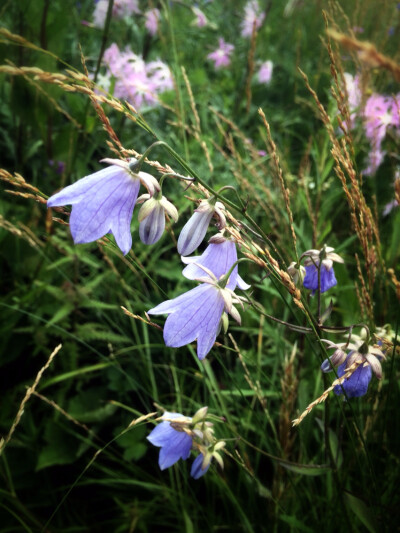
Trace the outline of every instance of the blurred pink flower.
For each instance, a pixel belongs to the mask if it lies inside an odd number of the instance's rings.
[[[351,129],[354,128],[357,114],[356,113],[361,104],[362,96],[360,85],[360,79],[358,74],[354,76],[349,73],[344,73],[344,81],[348,97],[349,108],[350,116],[350,124],[346,126]]]
[[[230,56],[234,49],[234,45],[225,42],[223,38],[219,38],[219,47],[211,53],[207,55],[207,58],[214,61],[214,67],[217,69],[221,67],[225,67],[229,66],[230,62]]]
[[[271,60],[267,60],[267,61],[261,64],[260,68],[257,73],[257,78],[260,83],[269,84],[272,78],[273,67],[273,63]]]
[[[145,27],[153,37],[157,32],[158,28],[158,24],[160,17],[160,13],[159,9],[156,8],[148,10],[145,14]]]
[[[399,128],[400,124],[400,116],[399,111],[400,107],[400,94],[394,97],[374,93],[368,98],[363,112],[364,118],[365,134],[371,144],[371,150],[368,160],[368,166],[364,171],[365,176],[374,174],[382,163],[386,152],[382,150],[382,143],[387,133],[388,127]]]
[[[261,26],[265,18],[265,13],[261,11],[261,9],[257,0],[249,0],[246,5],[244,11],[244,17],[241,23],[241,35],[244,37],[251,37],[253,30],[254,22],[257,30]]]
[[[132,15],[133,13],[137,14],[141,13],[138,0],[114,0],[114,3],[112,11],[112,16],[116,18],[122,18],[126,16]],[[94,20],[93,23],[95,27],[102,28],[104,27],[105,22],[109,3],[108,0],[99,0],[96,5],[93,15]]]
[[[207,19],[204,13],[198,8],[194,6],[192,9],[193,13],[196,17],[194,23],[198,28],[203,27],[207,25]]]

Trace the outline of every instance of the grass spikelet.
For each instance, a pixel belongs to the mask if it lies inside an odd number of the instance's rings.
[[[11,439],[20,421],[24,411],[26,403],[29,401],[30,397],[34,394],[35,390],[41,379],[43,374],[46,370],[51,364],[54,358],[63,346],[60,343],[53,351],[50,355],[46,363],[39,371],[32,386],[28,388],[26,393],[19,407],[17,414],[11,427],[6,437],[0,440],[0,456]]]
[[[349,378],[358,367],[359,366],[364,363],[362,360],[355,362],[349,367],[344,375],[336,379],[328,389],[326,389],[322,395],[307,406],[307,407],[300,416],[292,421],[292,426],[298,426],[302,421],[312,410],[315,406],[321,403],[325,402],[331,391],[337,386],[342,384],[345,380]]]

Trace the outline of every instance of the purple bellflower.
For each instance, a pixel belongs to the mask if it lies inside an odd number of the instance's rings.
[[[179,255],[186,256],[194,252],[202,242],[204,238],[213,215],[216,214],[219,220],[218,222],[218,226],[220,230],[224,228],[226,224],[226,220],[223,211],[225,208],[223,204],[219,202],[214,202],[211,200],[202,200],[192,216],[182,229],[178,239],[177,247]]]
[[[152,196],[159,187],[157,180],[152,176],[144,172],[134,172],[131,168],[137,160],[133,159],[129,162],[115,159],[105,159],[101,161],[111,165],[110,166],[83,178],[68,186],[49,198],[47,202],[47,207],[56,207],[71,204],[70,228],[73,239],[76,244],[93,242],[110,232],[114,235],[117,244],[124,255],[128,253],[132,245],[130,226],[133,211],[141,184],[147,188]]]
[[[143,195],[138,199],[138,203],[144,202],[138,214],[139,226],[139,235],[142,242],[149,245],[153,244],[161,238],[165,228],[165,217],[166,213],[176,222],[178,219],[178,212],[174,205],[161,195],[161,192],[156,192],[153,197],[148,194]]]
[[[366,394],[373,372],[378,379],[382,379],[382,371],[381,360],[385,358],[384,354],[381,349],[375,346],[367,346],[363,338],[353,335],[357,340],[353,343],[343,343],[337,344],[327,340],[323,341],[328,344],[328,348],[336,350],[332,356],[324,361],[321,366],[321,370],[325,373],[332,371],[332,367],[337,367],[337,374],[338,378],[343,377],[354,363],[360,363],[351,374],[341,384],[334,387],[335,394],[339,395],[345,393],[348,398],[359,397]],[[351,350],[348,354],[344,351],[347,347]]]
[[[305,270],[305,276],[303,282],[304,287],[311,290],[313,295],[318,289],[318,270],[320,259],[322,259],[320,271],[320,291],[321,293],[325,292],[337,284],[337,282],[333,268],[333,263],[334,261],[342,263],[345,261],[337,254],[333,252],[334,249],[330,247],[325,247],[321,250],[309,250],[301,255],[306,258],[304,262]]]
[[[163,470],[173,465],[180,459],[187,460],[190,454],[192,446],[192,436],[185,431],[191,423],[192,419],[179,413],[175,413],[165,412],[162,417],[165,421],[155,427],[146,438],[154,445],[161,448],[159,456],[159,468]],[[176,423],[173,419],[177,419]]]
[[[238,259],[237,254],[236,243],[232,240],[226,238],[220,233],[210,238],[208,247],[201,256],[181,257],[182,262],[187,264],[182,273],[188,279],[194,280],[204,275],[204,271],[201,266],[205,267],[211,271],[217,279],[226,274]],[[238,286],[242,290],[247,290],[250,286],[242,279],[238,273],[238,266],[236,265],[231,274],[226,287],[233,290]]]
[[[350,376],[340,385],[335,386],[334,393],[338,395],[345,393],[348,398],[356,397],[360,397],[366,394],[372,375],[372,367],[366,362],[360,364]],[[337,374],[340,379],[346,372],[348,367],[348,361],[351,360],[353,365],[354,361],[354,353],[350,352],[345,362],[340,365],[337,370]]]
[[[241,303],[240,299],[230,289],[220,286],[215,276],[203,266],[209,276],[198,279],[204,283],[172,300],[167,300],[147,312],[154,315],[168,314],[163,333],[165,344],[170,347],[180,347],[188,344],[197,339],[197,354],[200,361],[208,354],[212,347],[220,330],[221,320],[224,311],[230,314],[240,325],[240,315],[232,303]]]

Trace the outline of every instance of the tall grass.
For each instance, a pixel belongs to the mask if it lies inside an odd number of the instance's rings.
[[[373,177],[362,175],[370,149],[360,114],[354,128],[349,128],[351,110],[343,73],[360,74],[364,104],[370,93],[397,94],[399,12],[393,2],[338,2],[262,4],[267,16],[250,40],[238,34],[245,2],[201,2],[210,24],[202,29],[192,25],[191,2],[158,2],[161,18],[156,36],[147,34],[141,15],[113,19],[111,1],[103,30],[80,22],[92,20],[93,3],[31,2],[26,0],[1,7],[0,52],[1,178],[4,184],[0,215],[2,275],[1,328],[2,397],[0,458],[2,527],[4,531],[318,531],[395,531],[399,521],[398,481],[399,475],[398,366],[400,209],[384,214],[385,204],[400,197],[397,174],[398,129],[390,129],[383,144],[387,156]],[[198,360],[195,343],[171,349],[163,342],[164,317],[146,315],[148,310],[193,288],[195,283],[184,278],[176,244],[180,231],[200,201],[214,195],[225,205],[229,234],[238,242],[241,275],[252,287],[242,293],[241,325],[232,320],[203,361]],[[141,169],[159,178],[168,172],[194,180],[165,179],[162,192],[178,207],[180,218],[175,226],[170,219],[162,239],[150,247],[139,242],[137,217],[134,211],[132,250],[124,256],[109,233],[94,243],[74,245],[68,229],[70,207],[45,208],[48,196],[100,168],[99,159],[139,157],[156,141]],[[206,476],[194,481],[184,460],[162,472],[157,465],[159,451],[145,439],[165,410],[190,416],[206,405],[218,439],[225,441],[222,470],[214,460]],[[163,59],[173,72],[174,90],[161,94],[158,106],[140,108],[101,90],[102,56],[113,41],[122,49],[128,44],[146,60]],[[382,380],[373,376],[365,397],[347,398],[332,391],[333,384],[341,384],[336,371],[323,375],[319,366],[330,353],[322,339],[343,343],[365,332],[369,328],[369,344],[385,351]],[[346,261],[334,266],[338,284],[325,293],[312,294],[286,270],[308,249],[322,249],[326,243]],[[220,35],[236,46],[230,67],[216,71],[206,57],[216,46]],[[269,86],[258,83],[254,74],[260,61],[274,61],[273,78]],[[211,225],[200,252],[216,229]]]

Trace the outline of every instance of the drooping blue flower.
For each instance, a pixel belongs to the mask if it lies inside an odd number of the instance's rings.
[[[325,292],[337,284],[333,267],[329,269],[322,264],[321,266],[320,273],[321,293]],[[315,265],[311,264],[305,266],[306,273],[303,282],[304,287],[313,291],[313,295],[318,289],[318,269]]]
[[[348,398],[356,397],[360,397],[366,394],[372,375],[372,369],[366,360],[365,362],[360,364],[352,374],[340,385],[335,386],[334,389],[335,394],[339,395],[345,392]],[[337,372],[338,377],[342,377],[347,371],[349,358],[353,357],[353,352],[350,352],[345,362],[338,367]]]
[[[224,310],[240,323],[240,316],[233,303],[239,301],[237,296],[229,289],[218,286],[216,278],[201,278],[204,283],[174,299],[164,302],[147,312],[154,315],[168,314],[163,333],[165,344],[171,347],[180,347],[188,344],[197,339],[197,354],[199,359],[203,359],[211,349],[215,341],[220,328],[221,318]]]
[[[344,262],[340,256],[334,252],[332,247],[325,246],[320,250],[310,249],[302,254],[301,258],[305,257],[304,265],[306,273],[303,282],[304,287],[311,290],[313,295],[318,289],[318,268],[320,264],[320,292],[322,293],[328,290],[337,284],[337,282],[333,268],[333,262]]]
[[[135,172],[130,169],[130,162],[113,159],[104,159],[110,166],[83,178],[50,197],[47,202],[47,207],[56,207],[71,204],[72,208],[70,219],[70,230],[75,243],[88,243],[96,240],[111,232],[114,236],[117,244],[124,255],[128,253],[132,245],[132,238],[130,230],[132,215],[141,183],[145,185],[152,195],[159,187],[158,183],[153,176],[144,172]]]
[[[159,468],[163,470],[173,465],[180,459],[186,460],[189,457],[192,445],[192,437],[184,431],[185,420],[189,424],[192,418],[186,417],[179,413],[164,412],[162,419],[182,419],[181,430],[174,428],[178,427],[178,422],[175,427],[172,426],[170,421],[164,421],[155,427],[146,438],[154,445],[161,448],[159,455]]]
[[[199,454],[193,462],[192,465],[190,474],[193,478],[197,480],[198,479],[207,473],[211,463],[211,461],[210,460],[204,468],[203,467],[204,458],[203,454]]]
[[[223,213],[224,205],[220,202],[214,202],[211,200],[202,200],[192,216],[182,229],[178,239],[177,247],[179,255],[186,256],[192,253],[196,250],[203,240],[211,220],[215,213],[219,219],[218,227],[222,230],[226,223],[225,216]]]
[[[181,257],[182,261],[187,264],[182,273],[186,278],[193,280],[200,278],[204,275],[204,271],[199,265],[208,268],[218,280],[224,275],[228,273],[230,269],[238,259],[236,246],[235,242],[222,236],[221,234],[218,234],[211,238],[208,246],[201,256]],[[238,273],[238,266],[236,265],[231,274],[226,288],[234,290],[237,285],[240,289],[245,290],[251,286],[245,283]]]

